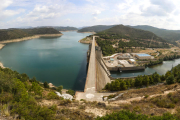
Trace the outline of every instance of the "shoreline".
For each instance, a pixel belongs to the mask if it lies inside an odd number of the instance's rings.
[[[77,30],[69,30],[65,31],[58,31],[61,32],[68,32],[79,31]]]
[[[85,44],[89,44],[93,41],[83,41],[82,39],[78,41],[80,43]]]
[[[4,69],[5,68],[7,67],[4,67],[3,63],[1,61],[0,63],[0,67]]]
[[[3,44],[9,43],[18,42],[19,42],[28,40],[33,39],[44,37],[59,37],[63,35],[64,34],[44,34],[40,35],[36,35],[28,37],[18,38],[20,39],[15,39],[0,41],[1,46]],[[4,44],[3,48],[5,46]],[[0,49],[2,49],[1,47]]]
[[[20,39],[14,39],[8,40],[0,41],[0,50],[4,47],[5,47],[6,44],[15,42],[19,42],[33,39],[44,37],[59,37],[63,35],[64,34],[42,34],[40,35],[36,35],[28,37],[18,38]],[[4,66],[2,62],[0,62],[0,63],[0,67],[3,68],[7,68],[5,67]]]
[[[76,31],[79,33],[89,33],[96,34],[96,32],[80,32]]]

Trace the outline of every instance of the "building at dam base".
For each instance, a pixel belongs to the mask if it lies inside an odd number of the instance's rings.
[[[118,53],[114,54],[110,56],[103,57],[103,60],[106,66],[109,71],[119,71],[136,70],[144,70],[145,68],[145,66],[140,64],[142,62],[140,61],[153,60],[154,58],[154,57],[148,54],[144,53]]]

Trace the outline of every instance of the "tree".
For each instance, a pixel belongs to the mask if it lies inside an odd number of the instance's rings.
[[[115,89],[116,91],[120,90],[120,82],[117,80],[115,80],[115,86],[116,84]]]
[[[32,83],[31,91],[32,91],[36,94],[34,95],[38,95],[42,96],[42,92],[43,90],[39,84],[35,82]]]
[[[165,81],[166,77],[165,79],[165,75],[162,75],[161,77],[161,81]]]
[[[127,89],[126,82],[122,81],[120,84],[121,90],[126,90]]]
[[[59,87],[58,85],[57,91],[61,93],[62,95],[62,91],[63,87],[61,84]]]
[[[109,83],[107,83],[105,87],[106,90],[111,90],[110,87],[111,89],[111,84]]]
[[[135,83],[135,87],[141,87],[142,85],[142,76],[138,76],[137,78],[136,76]]]
[[[149,77],[149,82],[150,84],[154,84],[154,81],[152,76]]]
[[[47,82],[44,82],[44,88],[49,88],[49,86]]]
[[[175,76],[171,75],[166,79],[166,83],[168,84],[172,84],[175,83],[174,77]]]
[[[155,73],[153,75],[154,82],[157,83],[161,82],[161,80],[159,74]]]
[[[165,75],[166,80],[169,76],[171,76],[172,72],[171,74],[171,71],[167,71]]]
[[[149,77],[148,76],[144,76],[143,79],[143,85],[148,86],[149,86]]]
[[[27,81],[29,78],[27,75],[28,74],[22,73],[21,76],[20,80],[23,82]]]

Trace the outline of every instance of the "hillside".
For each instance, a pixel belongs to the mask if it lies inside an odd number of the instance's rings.
[[[116,25],[95,25],[97,26],[86,27],[79,30],[77,31],[80,32],[99,32],[113,27],[114,26]]]
[[[72,31],[79,30],[75,27],[71,27],[67,26],[68,27],[52,27],[55,29],[59,31]]]
[[[168,48],[169,46],[167,42],[165,40],[151,32],[142,30],[136,29],[121,25],[118,25],[111,28],[97,33],[96,35],[100,37],[97,41],[97,42],[102,49],[104,55],[107,55],[112,54],[116,52],[122,52],[122,50],[126,51],[126,50],[124,49],[129,48],[131,49],[135,47],[152,48]]]
[[[52,28],[34,28],[32,29],[4,29],[0,30],[0,41],[6,40],[15,39],[26,37],[33,36],[33,35],[48,34],[61,34],[60,32]]]
[[[174,43],[174,41],[180,40],[180,30],[170,30],[162,29],[146,25],[139,25],[137,26],[128,26],[130,27],[138,29],[145,30],[152,32],[158,36],[172,43]]]
[[[79,101],[74,99],[70,100],[59,96],[54,92],[58,91],[63,93],[62,86],[50,88],[47,82],[41,83],[37,81],[35,77],[29,78],[25,73],[21,74],[8,68],[4,69],[0,68],[0,85],[0,102],[1,100],[0,109],[1,107],[0,115],[1,113],[0,119],[5,120],[17,119],[34,120],[113,120],[120,119],[127,120],[125,119],[134,120],[180,120],[180,91],[180,82],[179,78],[180,64],[164,75],[161,76],[155,73],[151,76],[140,76],[134,79],[118,79],[109,84],[113,89],[120,89],[118,91],[116,90],[115,95],[105,96],[102,97],[107,97],[107,100],[99,102],[97,101],[87,101],[83,99]],[[73,93],[68,90],[68,94],[74,95],[74,91]],[[118,96],[115,100],[111,100],[116,96]],[[132,89],[126,90],[131,86]],[[152,84],[152,86],[148,85]]]

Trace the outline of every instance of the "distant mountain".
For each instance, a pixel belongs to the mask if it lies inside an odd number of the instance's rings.
[[[34,28],[53,28],[59,31],[74,31],[79,29],[75,27],[65,26],[39,26]]]
[[[52,28],[41,28],[25,29],[16,29],[12,28],[14,29],[1,29],[0,32],[0,41],[6,40],[15,39],[26,37],[33,36],[33,35],[46,34],[61,34],[60,32]]]
[[[113,27],[114,26],[116,25],[95,25],[97,26],[86,27],[79,30],[77,31],[80,32],[99,32]]]
[[[68,27],[52,27],[55,29],[59,31],[74,31],[79,29],[75,27],[71,27],[67,26]]]
[[[136,26],[128,26],[134,28],[148,31],[152,32],[158,36],[172,43],[173,43],[178,40],[180,40],[180,30],[170,30],[162,29],[146,25],[140,25]]]

